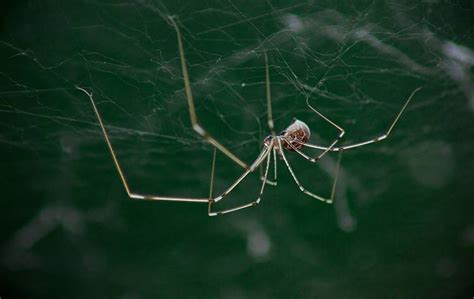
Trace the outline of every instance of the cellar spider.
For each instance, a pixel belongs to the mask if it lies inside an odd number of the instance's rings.
[[[209,134],[200,123],[197,116],[184,52],[181,34],[176,18],[171,15],[168,19],[176,34],[185,91],[191,124],[194,131],[214,147],[209,196],[205,198],[183,197],[174,197],[136,193],[132,191],[120,164],[92,94],[83,88],[76,86],[77,89],[85,93],[89,98],[115,165],[127,194],[132,199],[189,202],[208,203],[208,216],[214,216],[233,212],[257,205],[260,201],[266,184],[276,185],[277,175],[277,155],[281,157],[296,184],[303,193],[318,200],[328,203],[332,203],[337,182],[342,151],[363,146],[386,139],[390,134],[411,100],[415,94],[421,87],[413,91],[406,101],[386,132],[375,138],[353,144],[335,147],[345,133],[343,129],[310,105],[308,98],[306,100],[307,106],[316,114],[339,131],[339,133],[329,146],[324,146],[307,143],[310,137],[310,129],[303,121],[295,119],[285,130],[276,135],[272,113],[269,69],[267,56],[264,52],[265,62],[265,76],[267,108],[267,122],[271,134],[264,139],[262,150],[252,164],[248,165]],[[308,191],[300,182],[292,168],[284,151],[295,152],[310,162],[315,163],[328,152],[340,152],[332,185],[331,195],[328,199]],[[265,160],[265,172],[260,174],[261,185],[258,197],[250,203],[227,209],[216,211],[212,209],[213,204],[217,203],[232,191],[246,176],[262,166]],[[217,149],[245,170],[243,174],[229,187],[217,197],[212,196],[216,155]],[[304,146],[323,151],[315,157],[311,157],[301,151]],[[274,181],[268,179],[271,157],[273,156],[274,166]]]

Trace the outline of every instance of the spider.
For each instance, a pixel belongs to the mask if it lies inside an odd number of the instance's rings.
[[[306,102],[307,106],[316,114],[339,131],[339,133],[329,146],[322,146],[308,143],[311,133],[309,128],[303,121],[296,119],[284,130],[280,134],[276,134],[273,121],[271,101],[270,79],[267,55],[264,51],[265,63],[266,93],[267,107],[267,122],[271,134],[264,139],[262,150],[252,164],[248,165],[209,134],[200,123],[195,108],[180,29],[175,16],[169,16],[168,19],[176,34],[186,98],[192,127],[195,132],[214,147],[209,198],[190,198],[142,194],[133,192],[130,187],[113,147],[92,93],[78,86],[74,87],[86,94],[89,98],[115,165],[128,197],[132,199],[208,203],[208,215],[213,216],[235,212],[259,204],[266,184],[276,185],[277,175],[277,156],[281,157],[298,187],[304,194],[326,203],[332,203],[334,197],[342,154],[344,150],[352,149],[381,141],[388,137],[408,105],[420,87],[414,90],[405,102],[386,132],[375,138],[352,144],[337,147],[336,145],[344,135],[345,131],[311,105],[307,97]],[[331,194],[329,198],[322,197],[307,190],[300,182],[292,168],[286,156],[286,151],[297,153],[310,162],[315,163],[329,152],[339,152],[338,160],[332,186]],[[265,160],[265,172],[260,174],[261,185],[258,197],[250,203],[227,209],[216,211],[212,209],[213,204],[217,203],[232,191],[246,176],[262,166]],[[217,149],[245,170],[243,174],[239,177],[222,193],[216,197],[212,196],[216,155]],[[317,157],[310,157],[301,150],[304,146],[322,151]],[[268,178],[271,159],[272,155],[274,164],[274,181]]]

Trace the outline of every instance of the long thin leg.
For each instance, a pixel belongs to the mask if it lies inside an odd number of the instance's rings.
[[[271,93],[270,80],[268,61],[268,57],[266,53],[267,52],[264,52],[265,62],[265,74],[267,106],[267,111],[268,125],[272,136],[275,137],[276,133],[274,127],[274,123],[272,113]],[[276,179],[277,181],[277,165],[276,160],[275,149],[273,149],[274,165],[274,180],[265,180],[265,182],[273,186],[277,185]],[[264,178],[262,172],[262,168],[260,165],[260,179],[263,180]]]
[[[85,93],[89,98],[92,104],[93,109],[95,113],[109,149],[116,167],[128,196],[133,199],[154,200],[174,201],[189,202],[207,202],[210,200],[207,198],[190,198],[170,197],[164,196],[146,195],[132,192],[118,160],[117,156],[114,150],[104,125],[100,114],[95,103],[92,93],[90,93],[84,89],[78,86],[74,86],[79,90]]]
[[[209,195],[209,203],[212,201],[213,195],[214,180],[215,170],[216,157],[217,153],[217,149],[215,147],[213,151],[213,156],[211,172],[210,186]]]
[[[267,111],[268,125],[271,133],[274,138],[276,134],[274,127],[274,123],[272,113],[271,95],[270,80],[269,69],[268,62],[268,58],[266,52],[264,52],[265,62],[265,67],[266,83],[266,87],[267,107]]]
[[[225,191],[220,195],[212,200],[214,202],[218,202],[234,189],[248,174],[256,170],[267,156],[268,155],[269,155],[274,144],[274,140],[272,140],[269,146],[264,147],[264,148],[259,155],[252,165]]]
[[[285,155],[284,151],[285,151],[282,147],[280,138],[278,137],[277,136],[277,141],[278,145],[281,150],[280,151],[284,161],[294,180],[301,191],[306,194],[321,201],[328,203],[332,203],[335,193],[338,178],[339,170],[342,154],[342,150],[340,151],[338,159],[336,171],[334,179],[330,198],[325,198],[315,194],[305,189],[299,181],[291,167]]]
[[[211,172],[211,176],[209,192],[208,212],[208,216],[211,208],[211,206],[213,199],[214,178],[215,176],[215,165],[217,153],[217,149],[215,147],[213,151],[213,156]]]
[[[267,162],[266,161],[266,166],[264,178],[262,182],[259,194],[256,200],[253,201],[247,204],[246,204],[239,206],[233,208],[216,211],[212,211],[212,207],[213,201],[209,202],[208,210],[208,214],[209,216],[213,216],[230,213],[233,212],[247,208],[255,206],[260,203],[261,197],[264,191],[264,190],[269,172],[269,169],[271,157],[271,151],[269,151],[266,158]]]
[[[273,147],[273,152],[274,168],[274,185],[277,185],[277,156],[276,149],[277,148]]]
[[[408,105],[414,96],[422,87],[419,87],[413,91],[406,101],[386,132],[378,137],[365,141],[359,142],[354,144],[346,145],[338,147],[332,147],[334,148],[324,146],[316,145],[305,143],[304,145],[311,148],[319,149],[327,151],[338,151],[351,149],[366,145],[373,143],[378,142],[387,138],[390,134]]]
[[[76,85],[76,89],[77,89],[85,93],[90,99],[92,106],[97,118],[115,165],[128,196],[133,199],[154,200],[172,201],[191,202],[217,202],[233,190],[249,173],[254,171],[263,161],[269,154],[273,148],[274,143],[273,139],[268,147],[265,147],[251,166],[222,194],[214,199],[204,198],[189,198],[173,197],[150,195],[141,194],[132,192],[122,169],[103,122],[94,100],[93,95],[84,89]],[[212,196],[215,166],[216,152],[214,152],[211,176],[210,196]]]
[[[296,152],[304,158],[309,161],[313,163],[317,163],[322,157],[324,155],[329,151],[331,150],[331,147],[327,148],[326,151],[325,151],[316,157],[314,158],[309,156],[299,149],[292,144],[288,138],[282,137],[281,138],[285,141],[286,141],[289,146]],[[331,144],[334,145],[335,143]]]
[[[274,146],[273,148],[273,153],[274,171],[274,176],[273,180],[268,179],[265,179],[261,169],[262,169],[262,166],[260,164],[260,179],[268,184],[273,186],[277,186],[277,165],[276,150]]]
[[[186,98],[187,98],[190,117],[193,129],[197,133],[211,144],[222,152],[232,160],[239,165],[245,169],[249,169],[249,166],[226,148],[220,143],[211,136],[200,124],[198,120],[195,108],[194,103],[190,81],[188,73],[187,67],[181,35],[179,27],[176,21],[174,16],[170,16],[169,19],[176,32],[178,43],[179,52],[183,76],[185,87]]]
[[[317,114],[327,122],[336,128],[339,132],[339,134],[335,140],[331,143],[329,147],[325,148],[323,152],[314,158],[312,158],[312,162],[315,162],[322,158],[327,152],[331,151],[344,135],[345,133],[344,129],[343,129],[328,118],[312,106],[309,102],[309,98],[307,96],[306,101],[307,105],[311,110]]]
[[[289,146],[296,152],[304,158],[309,161],[313,163],[317,163],[319,159],[313,158],[307,155],[302,151],[293,145],[287,138],[283,137],[280,137],[285,141],[286,141]]]

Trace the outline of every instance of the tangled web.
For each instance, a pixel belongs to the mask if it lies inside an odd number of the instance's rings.
[[[462,28],[454,24],[442,23],[434,2],[419,3],[371,2],[359,5],[343,4],[337,7],[323,1],[282,4],[263,2],[249,7],[239,1],[191,3],[186,4],[140,1],[133,3],[99,3],[86,1],[73,7],[54,6],[40,14],[31,13],[42,8],[36,3],[28,7],[16,6],[6,19],[0,44],[0,141],[10,154],[17,150],[28,153],[26,159],[18,159],[11,177],[28,172],[34,159],[34,169],[59,173],[55,180],[68,182],[66,191],[83,190],[89,174],[99,174],[97,180],[110,182],[110,178],[117,178],[88,98],[73,87],[78,85],[92,92],[96,98],[115,147],[134,189],[166,195],[207,196],[212,148],[191,129],[175,32],[167,20],[167,15],[177,15],[181,27],[196,106],[201,123],[215,138],[247,162],[253,161],[261,148],[263,139],[268,133],[263,52],[267,52],[269,59],[273,113],[277,130],[283,130],[294,117],[305,121],[312,130],[312,143],[327,144],[337,133],[307,107],[306,99],[333,121],[346,129],[346,143],[359,141],[382,134],[414,88],[424,86],[424,90],[409,108],[394,133],[395,142],[366,148],[361,154],[350,155],[343,164],[342,190],[348,189],[357,194],[356,200],[364,201],[364,190],[383,193],[388,185],[365,185],[357,179],[357,173],[363,172],[369,157],[376,157],[388,165],[374,170],[362,179],[369,182],[395,165],[382,158],[394,159],[396,153],[410,163],[412,154],[434,146],[444,155],[450,156],[445,141],[433,140],[419,148],[409,149],[423,134],[436,133],[437,127],[418,116],[429,111],[443,115],[454,106],[462,106],[474,111],[474,86],[472,80],[473,52],[469,47],[469,30],[458,40],[449,39]],[[218,158],[217,188],[227,185],[242,171],[223,157]],[[348,214],[347,203],[336,204],[342,228],[351,229],[355,220]],[[322,182],[330,181],[335,158],[329,155],[320,165]],[[316,167],[295,159],[299,174],[312,177]],[[46,180],[36,174],[26,175],[38,190]],[[441,184],[444,178],[422,176],[426,184]],[[63,195],[50,193],[47,201],[60,201]],[[419,172],[419,161],[412,168]],[[91,163],[79,164],[85,158]],[[322,183],[321,192],[328,188]]]

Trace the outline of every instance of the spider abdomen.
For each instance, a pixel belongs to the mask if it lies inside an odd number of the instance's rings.
[[[294,151],[294,148],[301,149],[304,145],[310,138],[310,130],[308,126],[303,122],[299,120],[295,119],[293,123],[288,127],[280,134],[283,138],[282,146],[286,149],[290,151]]]

